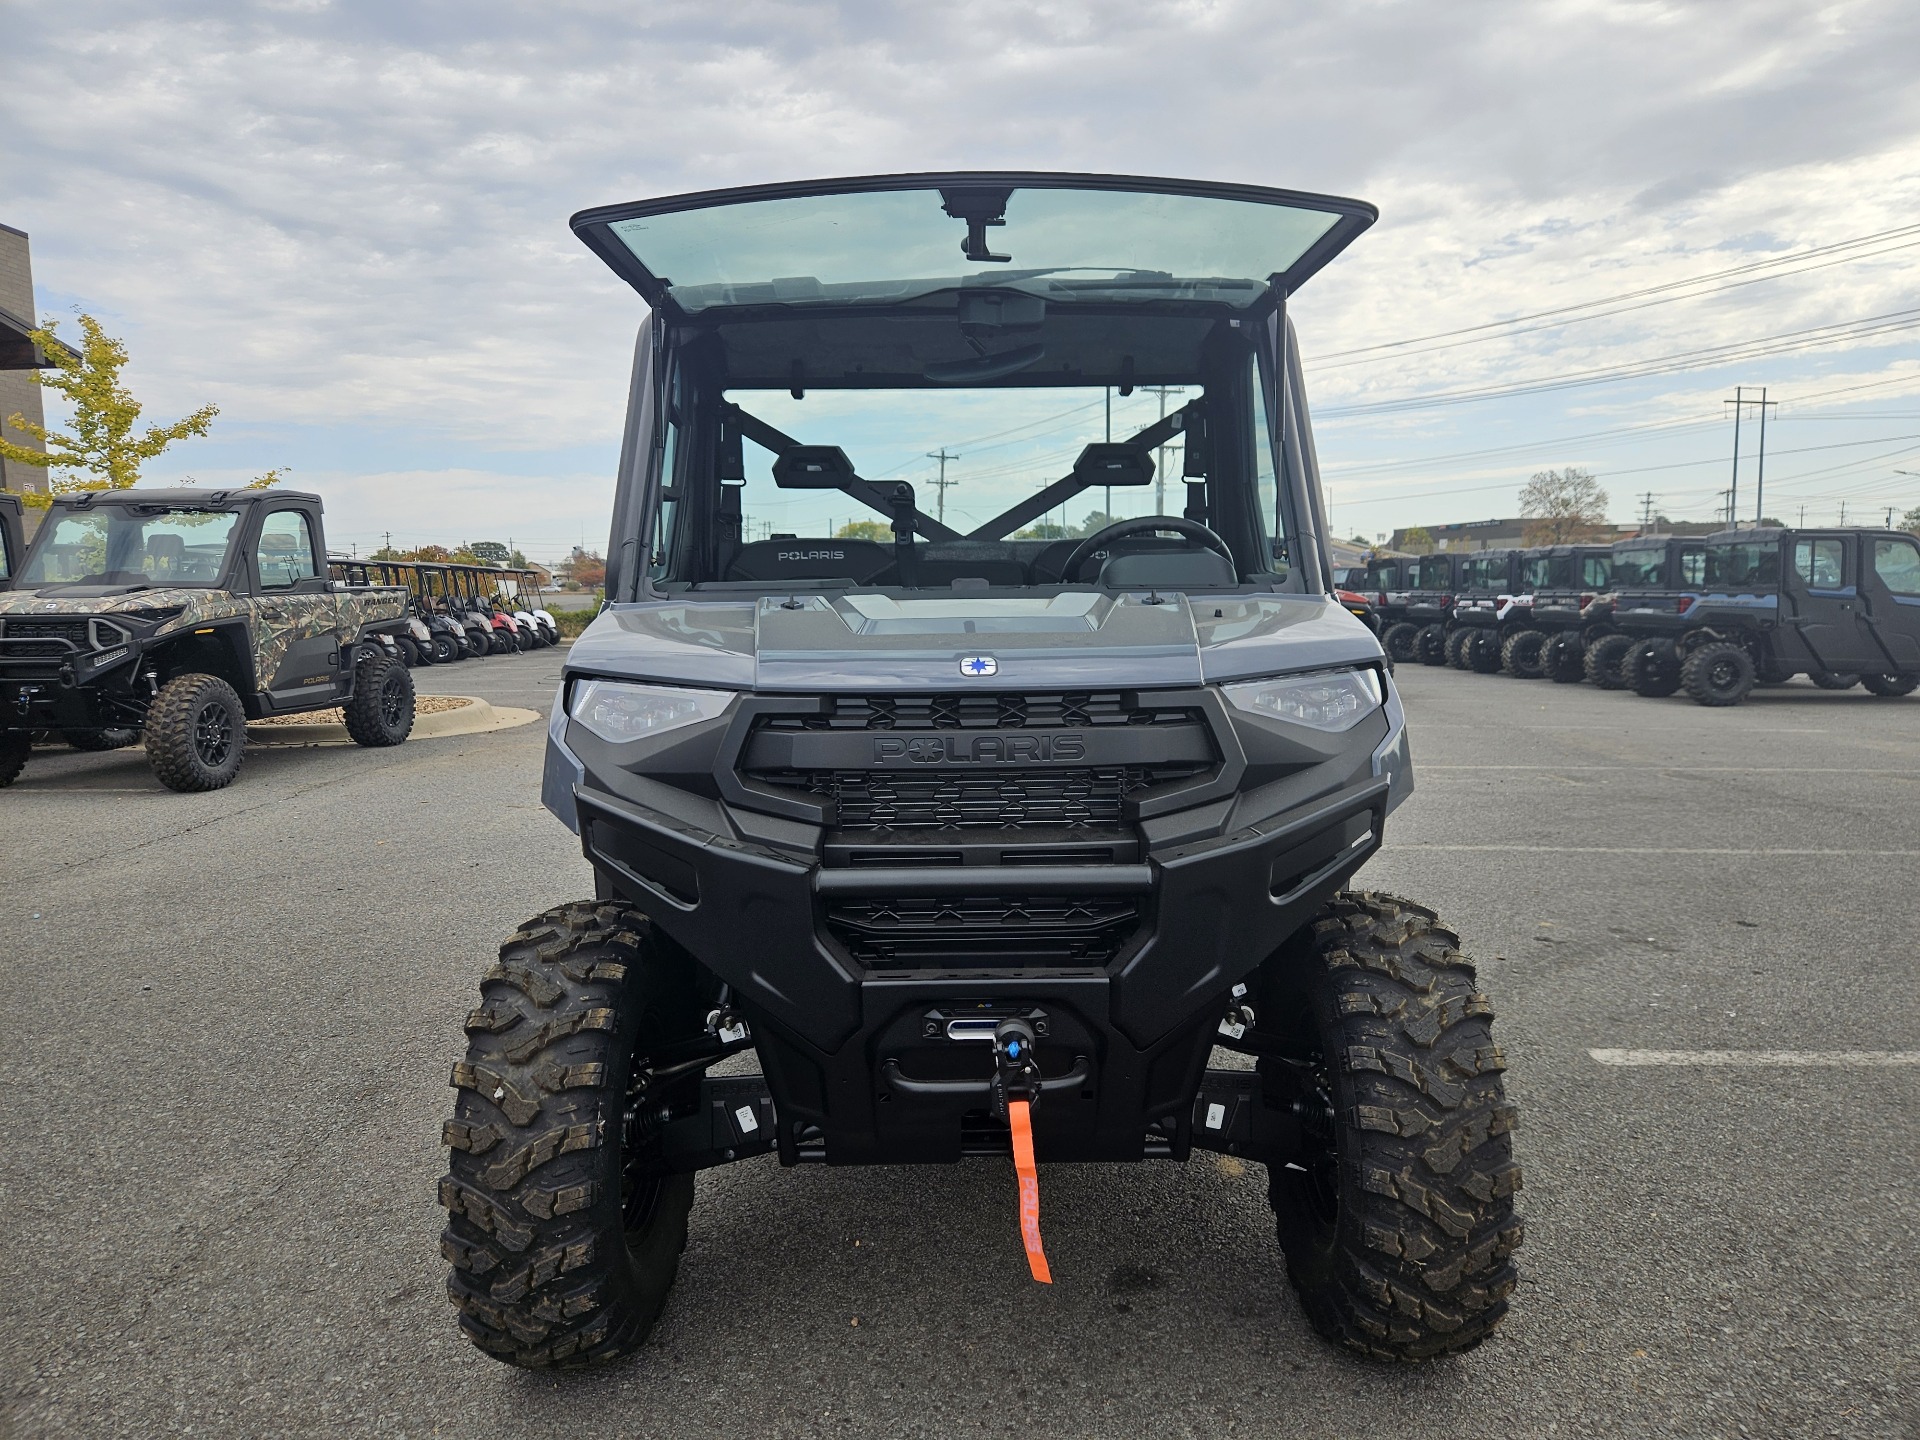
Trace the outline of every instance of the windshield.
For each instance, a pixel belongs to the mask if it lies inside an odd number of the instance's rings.
[[[1461,563],[1461,589],[1498,589],[1507,583],[1508,563],[1506,555],[1468,558]]]
[[[1272,275],[1288,271],[1351,210],[1140,190],[956,184],[947,186],[721,201],[611,221],[607,229],[685,312],[749,304],[805,305],[896,302],[975,282],[1042,295],[1050,301],[1204,299],[1243,309],[1262,296]]]
[[[1708,586],[1727,590],[1738,589],[1772,588],[1780,582],[1779,544],[1770,542],[1712,544],[1706,549],[1705,582]]]
[[[1290,520],[1275,461],[1276,437],[1258,356],[1243,349],[1186,384],[1015,385],[710,391],[694,365],[677,370],[661,462],[675,482],[662,491],[650,565],[656,584],[697,586],[859,588],[1027,587],[1086,583],[1114,587],[1219,588],[1286,578]],[[1125,523],[1131,530],[1076,557],[1082,541]]]
[[[34,543],[19,581],[23,587],[64,583],[206,586],[217,584],[224,572],[224,556],[238,517],[235,512],[113,504],[82,511],[57,511],[49,517]]]
[[[1409,580],[1410,588],[1425,591],[1449,592],[1452,587],[1452,574],[1450,556],[1436,554],[1427,556],[1413,562],[1410,567]]]
[[[1612,556],[1612,584],[1621,589],[1648,589],[1659,588],[1665,584],[1667,549],[1663,546],[1619,551]]]

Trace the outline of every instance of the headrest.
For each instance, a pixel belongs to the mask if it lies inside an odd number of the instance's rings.
[[[726,580],[779,582],[789,580],[846,578],[856,583],[868,583],[895,562],[891,548],[870,541],[851,539],[787,539],[752,542],[741,547],[727,569]]]
[[[1143,552],[1116,554],[1101,567],[1099,583],[1103,589],[1135,589],[1153,587],[1180,589],[1233,587],[1238,584],[1238,577],[1231,562],[1213,550],[1198,549],[1183,551]]]
[[[186,549],[183,537],[173,534],[157,534],[147,538],[145,547],[148,557],[152,559],[179,560],[184,558]]]

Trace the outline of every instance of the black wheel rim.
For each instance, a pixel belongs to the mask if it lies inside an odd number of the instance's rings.
[[[216,699],[203,704],[196,717],[193,729],[193,743],[196,755],[208,767],[217,769],[225,763],[231,753],[233,744],[233,728],[232,717],[226,706]]]
[[[627,1091],[621,1151],[621,1195],[623,1230],[632,1237],[642,1234],[655,1216],[666,1180],[653,1163],[662,1148],[661,1131],[671,1117],[672,1105],[652,1082],[643,1061],[638,1061]]]
[[[1317,1058],[1313,1066],[1310,1091],[1294,1103],[1301,1125],[1299,1190],[1316,1223],[1329,1229],[1337,1224],[1340,1209],[1339,1188],[1339,1161],[1330,1082],[1322,1060]]]
[[[1736,682],[1737,666],[1729,659],[1721,659],[1713,663],[1709,673],[1709,681],[1712,688],[1721,692],[1730,691]]]
[[[405,711],[406,685],[403,676],[397,673],[389,673],[385,678],[381,691],[381,712],[386,725],[391,728],[396,728],[402,723]]]

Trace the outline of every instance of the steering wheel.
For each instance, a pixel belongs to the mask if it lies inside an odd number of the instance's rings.
[[[1226,542],[1203,523],[1180,517],[1159,515],[1139,517],[1110,524],[1085,539],[1071,552],[1060,571],[1061,583],[1073,583],[1081,564],[1096,551],[1115,540],[1130,534],[1163,531],[1172,531],[1215,551],[1232,563],[1234,558]]]

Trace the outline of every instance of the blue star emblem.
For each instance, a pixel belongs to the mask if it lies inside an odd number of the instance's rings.
[[[971,656],[960,659],[959,667],[962,674],[971,678],[979,678],[991,676],[997,673],[998,668],[996,658],[989,656]]]

